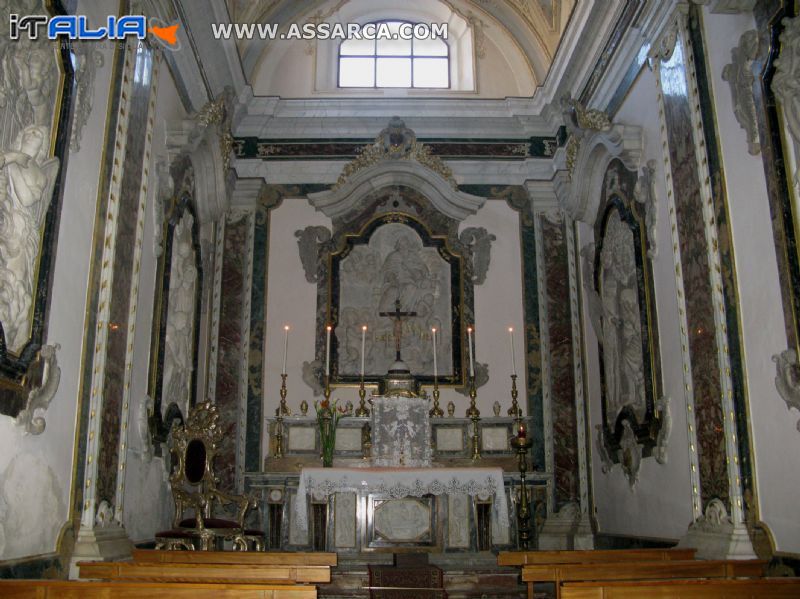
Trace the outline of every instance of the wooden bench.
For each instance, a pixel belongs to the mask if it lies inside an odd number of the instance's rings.
[[[566,582],[585,581],[675,579],[714,578],[761,577],[767,562],[763,560],[691,560],[685,561],[663,560],[662,561],[640,562],[635,561],[599,563],[569,564],[553,564],[525,565],[522,569],[522,581],[528,583],[530,589],[535,582],[554,582],[556,589],[556,599],[560,597],[561,585]]]
[[[790,599],[800,598],[800,578],[765,578],[763,579],[709,580],[620,581],[586,582],[565,583],[561,589],[562,599],[709,599]]]
[[[135,549],[133,553],[133,561],[137,563],[218,564],[261,565],[266,566],[289,565],[318,566],[337,566],[337,553],[329,553],[317,552],[313,553],[291,552],[242,552],[220,551],[172,551]]]
[[[327,583],[331,581],[330,566],[313,566],[203,563],[170,563],[109,562],[96,561],[78,563],[81,579],[99,579],[115,581],[192,582],[225,583],[274,584],[296,583],[301,584]]]
[[[497,564],[503,566],[520,566],[530,564],[592,563],[605,562],[638,561],[683,560],[694,559],[696,550],[692,548],[645,548],[643,549],[617,550],[565,550],[543,551],[507,551],[498,553]]]
[[[0,597],[8,599],[136,599],[161,595],[174,599],[316,599],[317,595],[316,587],[305,585],[277,585],[170,583],[148,582],[110,582],[14,579],[16,580],[0,580]]]

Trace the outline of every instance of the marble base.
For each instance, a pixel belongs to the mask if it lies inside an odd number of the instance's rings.
[[[558,513],[548,516],[538,536],[538,550],[561,550],[594,549],[594,536],[588,514],[580,512],[576,504],[566,504]]]
[[[69,579],[79,579],[78,562],[87,561],[105,561],[130,559],[132,555],[133,544],[122,526],[110,526],[103,528],[80,528],[70,561],[69,572]]]
[[[757,559],[748,531],[744,525],[735,526],[729,523],[715,528],[710,527],[701,523],[693,523],[689,528],[686,534],[678,543],[677,547],[693,548],[697,550],[696,557],[702,559]]]

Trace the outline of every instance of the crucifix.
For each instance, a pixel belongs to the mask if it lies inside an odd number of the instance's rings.
[[[392,318],[395,319],[394,328],[394,332],[396,351],[396,361],[400,362],[401,360],[402,318],[417,316],[417,312],[402,312],[400,309],[400,301],[398,297],[395,302],[395,310],[392,312],[379,312],[379,316]]]

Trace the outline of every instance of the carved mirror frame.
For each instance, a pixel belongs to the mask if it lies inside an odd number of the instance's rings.
[[[614,158],[609,165],[604,177],[602,194],[595,229],[596,248],[594,259],[594,276],[592,284],[602,303],[603,293],[603,278],[602,257],[610,219],[616,214],[631,233],[635,266],[636,295],[638,300],[645,401],[643,418],[639,418],[631,407],[627,404],[621,408],[612,426],[607,417],[609,409],[608,385],[605,362],[608,358],[604,351],[603,342],[599,343],[599,355],[603,440],[609,455],[614,462],[620,461],[619,451],[624,430],[624,421],[628,420],[644,457],[652,454],[661,425],[656,408],[656,402],[661,393],[661,378],[656,309],[653,284],[652,265],[648,257],[648,241],[646,233],[645,206],[635,200],[634,191],[637,181],[637,173],[626,169],[620,160]],[[599,341],[602,335],[601,331],[597,331]]]
[[[464,287],[466,262],[461,253],[452,248],[452,240],[446,235],[435,235],[424,222],[406,213],[390,212],[373,217],[357,232],[344,235],[340,247],[328,254],[327,259],[329,277],[328,302],[324,320],[317,323],[318,339],[325,339],[325,326],[330,323],[335,329],[331,337],[330,378],[331,385],[343,386],[360,384],[360,375],[341,375],[338,371],[340,349],[335,327],[340,323],[341,293],[342,278],[339,270],[342,263],[356,246],[368,244],[370,240],[384,225],[401,224],[412,229],[422,241],[423,248],[435,248],[440,258],[450,266],[450,306],[448,318],[450,329],[449,343],[452,368],[447,372],[439,371],[438,383],[443,386],[460,386],[464,384],[465,369],[462,342],[465,335],[466,319],[471,312],[471,294],[468,298]],[[378,385],[387,372],[365,372],[365,385]],[[421,385],[433,385],[433,374],[415,374],[412,367],[412,375]],[[321,365],[326,360],[324,343],[318,345],[317,359]],[[437,352],[441,364],[443,355]]]
[[[165,397],[164,382],[169,301],[176,227],[186,215],[192,216],[191,235],[194,263],[197,273],[195,284],[194,310],[192,326],[191,353],[192,372],[190,382],[190,394],[187,408],[191,409],[197,403],[197,387],[198,357],[201,303],[203,282],[203,272],[198,220],[192,200],[188,194],[182,194],[179,199],[173,199],[163,229],[162,253],[158,262],[156,296],[155,300],[153,326],[149,389],[149,394],[153,401],[152,412],[149,419],[149,425],[152,441],[157,448],[167,440],[167,436],[174,420],[184,421],[187,415],[183,413],[177,403]],[[166,411],[162,410],[166,402]]]
[[[74,74],[69,45],[59,40],[52,41],[40,36],[40,40],[32,41],[25,40],[13,41],[5,40],[4,44],[34,44],[51,46],[54,64],[59,71],[59,78],[55,85],[49,144],[45,159],[57,158],[59,162],[48,207],[43,217],[43,224],[40,231],[38,254],[35,259],[31,300],[28,318],[29,333],[25,342],[15,352],[7,342],[8,326],[0,322],[0,413],[15,417],[24,409],[29,393],[40,384],[42,369],[38,365],[38,357],[46,336],[49,307],[51,302],[52,270],[56,249],[64,180],[70,135],[70,113],[74,89]],[[65,13],[59,1],[46,2],[46,12],[51,16]],[[0,144],[0,152],[11,142],[15,132],[0,130],[3,140]],[[14,110],[20,106],[10,95],[6,94],[7,110]],[[3,156],[2,170],[6,169],[7,158]],[[0,267],[4,266],[1,256]],[[24,127],[34,125],[34,121]]]

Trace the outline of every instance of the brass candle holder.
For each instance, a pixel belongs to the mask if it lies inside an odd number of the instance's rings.
[[[530,529],[529,525],[531,516],[526,482],[527,462],[527,453],[532,446],[532,441],[523,436],[515,436],[510,440],[511,445],[517,454],[520,477],[519,499],[517,511],[518,531],[518,544],[520,549],[528,549],[530,538]]]
[[[324,374],[324,386],[323,393],[325,400],[329,400],[331,394],[330,385],[330,377],[327,373],[325,376]]]
[[[470,401],[470,405],[466,412],[466,416],[472,421],[472,426],[473,430],[471,439],[472,441],[472,454],[471,459],[476,460],[481,459],[480,446],[479,424],[480,416],[480,412],[476,405],[476,400],[477,394],[474,374],[470,378],[470,386],[469,391]]]
[[[521,410],[518,404],[517,397],[518,399],[518,391],[516,383],[517,377],[516,373],[509,376],[511,376],[512,383],[511,390],[512,403],[510,408],[508,409],[507,414],[513,418],[518,419],[521,414]]]
[[[365,399],[366,393],[363,375],[361,377],[359,390],[358,392],[360,400],[359,405],[355,412],[355,417],[365,417],[369,416],[370,412],[366,405]]]
[[[444,413],[439,404],[440,393],[438,385],[438,381],[437,377],[434,377],[434,383],[432,395],[433,397],[433,407],[429,411],[429,416],[432,418],[439,418],[443,417]]]
[[[275,449],[274,458],[283,458],[283,417],[280,406],[279,408],[276,408],[276,422],[275,445]]]
[[[286,398],[288,393],[286,384],[287,378],[287,374],[282,372],[281,377],[282,381],[280,391],[280,396],[281,398],[279,410],[281,415],[290,415],[290,411],[286,402]]]

